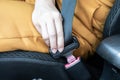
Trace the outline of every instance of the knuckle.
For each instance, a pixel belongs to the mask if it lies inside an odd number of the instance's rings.
[[[57,34],[59,37],[63,37],[63,32],[59,32],[61,31],[57,32]]]
[[[58,18],[62,17],[60,16],[62,15],[58,12],[54,12],[54,16]]]
[[[51,14],[52,15],[53,14],[49,13],[45,13],[44,16],[45,19],[52,18]]]
[[[51,33],[50,36],[52,38],[56,37],[56,34],[55,33]]]
[[[50,14],[48,15],[46,15],[43,19],[48,22],[50,22],[53,18]]]

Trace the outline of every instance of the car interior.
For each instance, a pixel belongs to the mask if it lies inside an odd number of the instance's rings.
[[[54,59],[54,58],[50,56],[52,55],[40,53],[39,52],[25,51],[20,50],[14,51],[4,52],[0,52],[0,80],[79,80],[78,78],[73,78],[75,74],[75,77],[80,77],[80,80],[116,80],[120,80],[120,0],[115,0],[115,2],[106,20],[104,27],[103,35],[103,39],[100,43],[96,50],[95,55],[91,56],[87,59],[86,60],[82,59],[81,60],[79,65],[75,68],[66,70],[63,66],[67,63],[66,62],[65,58]],[[69,74],[69,72],[73,73],[74,74]]]

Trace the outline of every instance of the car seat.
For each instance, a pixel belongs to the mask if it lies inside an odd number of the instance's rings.
[[[101,76],[101,80],[120,80],[120,0],[115,0],[115,2],[107,18],[104,29],[104,33],[103,34],[104,38],[102,42],[101,42],[96,51],[97,51],[98,54],[105,60],[104,65],[104,67],[103,72]]]
[[[5,52],[0,53],[0,80],[71,80],[72,78],[65,69],[63,65],[67,63],[66,62],[65,58],[54,59],[54,58],[50,56],[52,55],[40,53],[36,52],[24,51],[19,50],[15,51]],[[120,50],[120,42],[119,44],[120,38],[120,26],[119,28],[120,22],[120,0],[116,0],[114,4],[106,21],[104,31],[104,39],[98,47],[96,51],[105,61],[103,72],[101,76],[100,80],[110,80],[114,78],[119,78],[120,60],[120,54],[119,56]],[[76,75],[79,77],[83,76],[87,78],[85,79],[80,79],[83,80],[88,80],[90,79],[90,75],[88,71],[86,69],[81,59],[81,67],[77,68],[81,70],[81,73]],[[120,80],[118,79],[113,79],[116,80]]]

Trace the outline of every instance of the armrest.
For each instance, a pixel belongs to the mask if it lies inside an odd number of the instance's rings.
[[[96,50],[99,55],[106,60],[115,66],[120,69],[120,35],[115,35],[110,37],[109,37],[103,40],[98,47],[97,50]]]

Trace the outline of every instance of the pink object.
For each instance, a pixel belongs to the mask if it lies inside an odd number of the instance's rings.
[[[67,57],[67,59],[68,63],[66,64],[65,65],[66,70],[67,69],[71,67],[80,62],[80,57],[79,57],[76,59],[73,55],[69,57]]]

